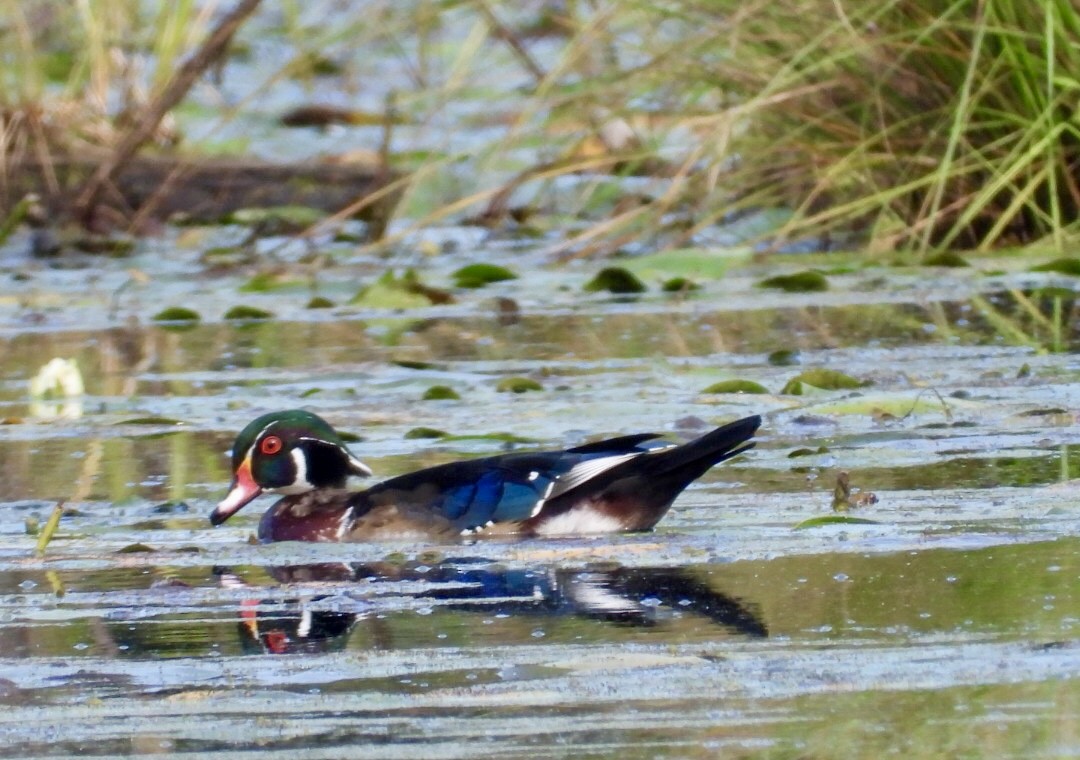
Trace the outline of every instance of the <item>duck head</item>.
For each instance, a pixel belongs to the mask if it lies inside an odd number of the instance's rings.
[[[370,476],[373,472],[349,452],[341,438],[324,419],[301,409],[266,414],[254,420],[240,432],[232,448],[233,478],[229,492],[209,516],[212,524],[219,525],[263,492],[285,495],[297,495],[320,488],[343,488],[349,475]]]

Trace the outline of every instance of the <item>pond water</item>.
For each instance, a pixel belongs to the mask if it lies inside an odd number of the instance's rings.
[[[385,259],[343,253],[316,271],[287,264],[294,280],[262,293],[241,291],[252,271],[215,271],[178,238],[147,242],[128,260],[27,261],[18,235],[4,251],[0,288],[0,714],[0,737],[10,757],[213,753],[222,757],[593,757],[834,756],[840,740],[846,754],[1061,756],[1080,754],[1080,527],[1070,465],[1077,461],[1078,368],[1070,279],[1029,273],[858,268],[833,276],[827,293],[777,294],[754,286],[767,269],[744,259],[686,296],[650,292],[631,298],[581,292],[598,265],[582,261],[552,268],[538,252],[502,256],[523,277],[476,290],[453,289],[454,303],[396,310],[346,302],[387,268]],[[647,429],[681,439],[750,412],[766,417],[756,450],[710,472],[685,492],[655,532],[628,536],[446,545],[253,545],[250,540],[266,497],[218,529],[206,520],[230,478],[226,454],[237,431],[263,411],[307,407],[360,438],[351,449],[381,476],[512,448],[562,446]],[[78,361],[86,395],[49,401],[29,397],[29,380],[54,356]],[[851,513],[872,522],[795,527],[828,514],[840,471],[877,502]],[[860,389],[779,393],[788,379],[809,368],[836,368],[870,384]],[[446,252],[421,272],[437,288],[474,255]],[[67,510],[43,557],[35,555],[35,532],[60,500]],[[150,320],[165,305],[188,305],[204,317],[183,329]],[[768,394],[705,394],[706,386],[729,377],[761,382]],[[272,320],[233,324],[220,316],[237,302],[273,311]],[[531,376],[544,390],[516,395],[495,390],[505,376]],[[453,386],[461,401],[421,401],[431,385]],[[336,301],[334,309],[305,309],[313,291]],[[444,430],[446,438],[409,438],[421,426]],[[769,355],[780,348],[796,352],[791,364]]]

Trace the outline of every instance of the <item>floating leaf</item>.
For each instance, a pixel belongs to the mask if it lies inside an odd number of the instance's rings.
[[[114,423],[116,425],[149,425],[153,426],[160,425],[182,425],[182,421],[174,419],[156,416],[147,416],[125,420]]]
[[[790,349],[780,349],[770,353],[767,358],[769,364],[775,366],[791,366],[799,363],[800,356],[798,351]]]
[[[143,553],[152,553],[157,551],[155,549],[143,543],[135,543],[124,546],[114,552],[118,554]]]
[[[392,363],[403,368],[417,370],[428,370],[439,369],[442,367],[435,363],[427,361],[411,360],[394,360]]]
[[[851,389],[865,387],[868,383],[857,379],[839,371],[822,368],[817,368],[804,371],[787,382],[780,393],[790,395],[803,395],[803,384],[825,390]]]
[[[422,400],[460,400],[460,395],[451,387],[443,385],[436,385],[428,388],[422,396]]]
[[[517,279],[517,275],[506,267],[490,264],[479,263],[463,267],[455,271],[452,276],[457,287],[470,288],[479,288],[491,283],[502,281]]]
[[[710,394],[739,393],[762,394],[770,392],[764,386],[754,381],[737,379],[732,379],[713,384],[704,389],[701,393]]]
[[[970,267],[970,263],[960,255],[954,252],[943,252],[930,257],[923,261],[923,266],[957,268]]]
[[[260,308],[243,305],[238,305],[229,309],[224,316],[224,320],[263,320],[272,319],[275,315],[271,312]]]
[[[521,377],[508,377],[499,381],[496,387],[497,392],[504,392],[523,393],[531,391],[543,391],[542,385],[533,379]]]
[[[799,530],[827,525],[835,525],[839,524],[854,525],[873,525],[880,524],[878,521],[838,514],[832,514],[806,519],[794,526],[793,530]]]
[[[1036,272],[1052,272],[1074,276],[1080,276],[1080,258],[1072,257],[1062,257],[1043,264],[1032,267],[1029,271]]]
[[[764,288],[777,289],[787,292],[819,292],[828,290],[828,281],[824,274],[814,269],[787,275],[779,275],[760,281],[759,286]]]
[[[807,456],[811,456],[821,454],[828,453],[829,449],[824,446],[820,446],[815,449],[805,447],[794,450],[787,455],[788,458],[799,458]]]
[[[322,392],[322,388],[311,388],[306,390],[300,394],[300,398],[307,398]]]
[[[411,429],[404,434],[404,439],[421,439],[444,438],[449,435],[444,431],[428,427],[417,427]]]
[[[308,283],[285,272],[273,271],[256,273],[244,284],[237,289],[242,293],[262,293],[278,291],[289,289],[304,289],[308,288]]]
[[[701,289],[701,286],[695,282],[685,277],[674,277],[665,281],[661,287],[662,291],[670,293],[682,293]]]
[[[609,267],[603,269],[583,287],[588,292],[607,291],[616,294],[633,294],[645,292],[647,288],[641,280],[627,269],[620,267]]]
[[[332,308],[335,306],[334,302],[327,298],[320,296],[315,296],[308,301],[305,308],[310,309],[325,309]]]
[[[414,270],[408,269],[399,277],[391,270],[387,270],[377,281],[361,289],[348,303],[373,308],[391,308],[398,309],[417,308],[435,304],[453,303],[454,299],[450,293],[423,284]]]
[[[476,434],[448,435],[444,440],[448,442],[457,441],[493,441],[502,443],[523,444],[534,444],[538,442],[534,439],[528,438],[505,432],[496,432],[498,433]]]
[[[722,278],[731,264],[750,260],[753,255],[753,249],[748,246],[737,248],[715,249],[702,249],[692,248],[672,250],[629,258],[624,263],[624,267],[643,279],[679,278],[716,280]]]
[[[164,309],[152,317],[152,321],[175,322],[192,322],[199,321],[201,318],[199,314],[193,310],[185,307],[173,306]]]

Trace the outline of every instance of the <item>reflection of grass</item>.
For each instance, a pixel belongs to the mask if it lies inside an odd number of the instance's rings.
[[[1072,297],[1062,294],[1060,290],[1034,291],[1029,295],[1012,287],[1006,292],[1011,302],[998,305],[981,296],[971,297],[972,304],[997,334],[1010,344],[1026,346],[1046,352],[1061,353],[1067,349],[1068,314],[1072,311]],[[1046,315],[1038,302],[1049,300],[1050,316]],[[1066,310],[1064,300],[1069,297],[1070,305]]]

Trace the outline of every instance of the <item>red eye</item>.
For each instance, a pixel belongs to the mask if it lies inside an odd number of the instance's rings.
[[[263,439],[260,445],[260,452],[266,455],[274,455],[281,451],[283,447],[282,440],[276,436],[268,436]]]

